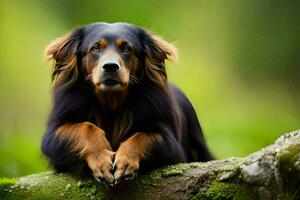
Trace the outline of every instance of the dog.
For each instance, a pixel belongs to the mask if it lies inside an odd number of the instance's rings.
[[[114,186],[125,180],[132,180],[136,175],[138,171],[148,171],[159,167],[178,163],[200,161],[208,161],[214,158],[208,149],[202,131],[192,104],[180,89],[168,81],[165,66],[165,59],[175,60],[177,55],[175,47],[158,36],[144,29],[128,23],[95,23],[90,25],[77,28],[53,42],[46,48],[45,53],[47,59],[54,60],[52,77],[53,83],[53,105],[48,120],[47,129],[42,140],[41,150],[48,160],[50,165],[58,172],[68,173],[80,178],[92,175],[96,180],[106,182],[109,186]]]

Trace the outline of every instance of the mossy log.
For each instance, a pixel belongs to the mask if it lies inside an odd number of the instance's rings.
[[[13,199],[49,199],[53,200],[58,199],[70,200],[101,199],[123,199],[121,200],[148,199],[199,199],[203,200],[232,199],[261,199],[265,200],[270,199],[292,199],[296,200],[300,199],[300,131],[294,131],[279,138],[274,144],[262,149],[259,151],[243,158],[231,158],[203,163],[198,163],[180,164],[156,170],[146,174],[140,174],[138,178],[130,182],[125,183],[119,187],[114,189],[108,189],[103,185],[92,180],[77,180],[65,174],[56,174],[52,172],[47,172],[28,176],[16,179],[0,179],[0,199],[8,200]]]

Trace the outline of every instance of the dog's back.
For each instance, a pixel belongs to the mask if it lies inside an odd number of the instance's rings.
[[[191,103],[184,93],[176,86],[171,83],[168,84],[172,97],[177,116],[177,119],[178,139],[182,146],[183,147],[186,159],[187,162],[208,161],[213,159],[212,155],[209,151],[205,141],[204,135],[195,111]]]

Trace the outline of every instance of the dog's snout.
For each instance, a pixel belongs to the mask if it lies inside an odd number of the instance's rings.
[[[120,70],[120,65],[118,63],[114,62],[108,62],[110,63],[105,63],[102,67],[102,68],[104,71],[104,72],[108,73],[112,73],[116,72]]]

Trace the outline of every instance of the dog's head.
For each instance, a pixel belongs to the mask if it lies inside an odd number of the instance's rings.
[[[164,64],[166,59],[176,59],[176,50],[174,46],[161,38],[145,30],[130,24],[124,23],[115,23],[111,24],[105,23],[97,23],[78,28],[72,31],[65,36],[56,40],[48,46],[45,52],[48,59],[54,59],[55,63],[54,62],[53,78],[57,86],[69,87],[79,81],[81,81],[92,84],[96,92],[109,92],[127,90],[130,85],[142,83],[146,79],[162,87],[165,87],[167,78]]]

